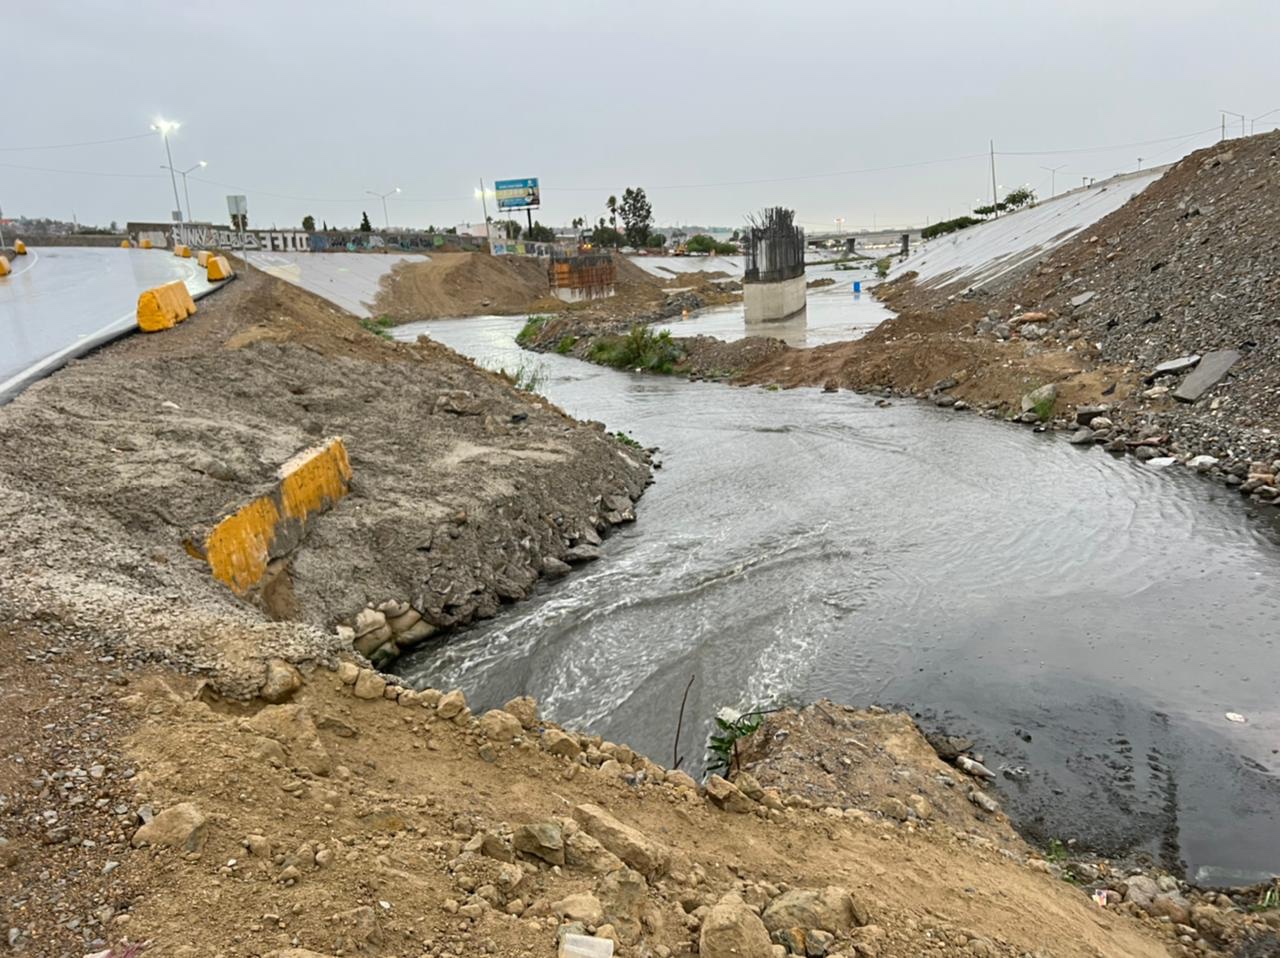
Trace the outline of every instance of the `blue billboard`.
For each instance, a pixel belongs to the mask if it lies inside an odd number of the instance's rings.
[[[537,178],[498,180],[494,185],[498,210],[504,211],[539,208],[540,204],[539,182]]]

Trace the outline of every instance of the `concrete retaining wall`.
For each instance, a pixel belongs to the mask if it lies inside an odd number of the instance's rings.
[[[802,275],[778,282],[760,283],[743,283],[745,319],[749,323],[784,319],[804,309],[806,304],[806,278]]]

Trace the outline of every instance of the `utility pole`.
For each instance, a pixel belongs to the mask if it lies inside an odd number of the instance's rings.
[[[1137,159],[1137,165],[1138,163],[1137,170],[1140,172],[1142,168],[1142,164],[1143,158],[1139,156]]]
[[[994,142],[992,138],[990,142],[990,157],[992,188],[992,205],[994,213],[994,217],[998,219],[999,216],[996,173],[994,155]]]
[[[1051,197],[1056,196],[1056,172],[1065,168],[1066,165],[1060,165],[1056,167],[1047,167],[1041,166],[1041,169],[1051,172]]]

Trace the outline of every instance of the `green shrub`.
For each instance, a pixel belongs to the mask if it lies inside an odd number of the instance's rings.
[[[892,256],[886,256],[876,261],[875,266],[879,278],[883,279],[886,277],[892,262]]]
[[[613,434],[614,438],[624,445],[638,449],[642,448],[640,443],[622,431],[618,431]]]
[[[577,338],[571,335],[565,335],[556,343],[555,352],[562,355],[567,355],[572,351],[577,342]]]
[[[707,234],[696,234],[685,243],[686,250],[691,253],[702,253],[722,255],[733,255],[739,251],[736,244],[719,242]]]
[[[707,768],[708,772],[727,775],[737,767],[737,741],[753,734],[762,724],[764,716],[759,711],[739,714],[730,709],[723,709],[715,717],[715,723],[719,732],[710,736],[708,743],[709,758]]]
[[[615,368],[647,371],[659,373],[670,373],[683,356],[683,350],[672,338],[669,331],[655,332],[648,326],[636,325],[626,335],[604,336],[592,342],[589,355],[592,361]]]
[[[535,315],[529,317],[520,331],[515,338],[518,345],[529,346],[536,338],[541,330],[553,317],[546,315]]]
[[[984,222],[980,219],[969,216],[963,216],[933,224],[921,230],[921,236],[924,241],[938,236],[948,234]]]
[[[375,318],[364,318],[359,321],[361,326],[367,331],[386,339],[392,339],[394,338],[387,330],[394,325],[393,320],[385,315]]]

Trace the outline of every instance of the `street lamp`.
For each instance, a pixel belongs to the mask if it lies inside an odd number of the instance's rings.
[[[1056,167],[1050,167],[1042,166],[1039,168],[1051,172],[1051,197],[1056,195],[1056,172],[1065,169],[1067,165],[1060,165]]]
[[[384,211],[384,220],[385,226],[389,231],[389,218],[386,201],[387,197],[401,192],[400,187],[396,187],[385,193],[380,193],[370,190],[366,190],[367,193],[381,199]]]
[[[164,142],[175,202],[175,207],[181,219],[181,205],[176,184],[176,176],[173,168],[171,152],[168,137],[169,133],[175,131],[180,128],[180,123],[157,118],[151,125],[151,129],[160,133]]]
[[[193,216],[189,196],[189,192],[187,180],[187,175],[191,172],[197,169],[207,167],[207,162],[203,160],[185,170],[174,170],[171,166],[161,165],[161,169],[169,169],[171,173],[175,172],[183,178],[183,191],[186,198],[186,206],[187,222],[193,222]]]

